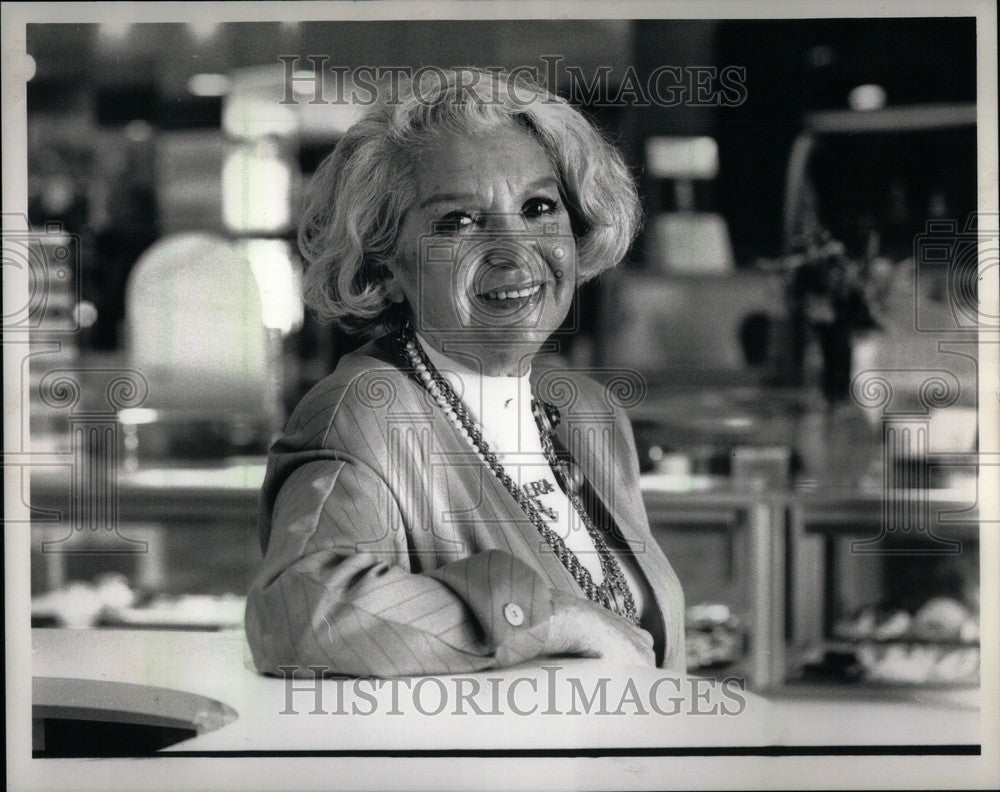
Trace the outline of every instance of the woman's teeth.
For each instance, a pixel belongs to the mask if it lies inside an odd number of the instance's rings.
[[[541,283],[536,285],[518,290],[501,290],[488,292],[483,296],[487,299],[498,300],[522,298],[531,296],[539,292],[541,288]]]

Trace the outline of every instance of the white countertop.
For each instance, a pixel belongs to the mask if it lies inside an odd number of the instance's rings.
[[[528,666],[456,677],[432,677],[376,683],[369,680],[324,680],[319,714],[310,680],[300,679],[288,713],[285,680],[260,676],[252,671],[242,631],[213,632],[35,629],[33,633],[33,676],[149,685],[208,697],[237,712],[236,718],[217,729],[219,718],[207,717],[199,735],[165,750],[176,752],[312,752],[557,750],[642,752],[690,747],[762,749],[771,746],[956,745],[979,744],[978,690],[940,695],[921,690],[859,697],[832,697],[821,691],[802,690],[769,698],[742,693],[745,704],[739,714],[722,714],[740,709],[739,700],[715,683],[671,680],[655,669],[614,670],[588,659],[551,659],[544,668]],[[597,714],[597,703],[587,715],[579,693],[591,696],[603,686],[607,693],[606,714]],[[425,714],[439,708],[443,690],[447,703],[441,715]],[[474,700],[484,712],[500,709],[500,715],[475,714]],[[517,709],[536,711],[523,716],[511,711],[510,700]],[[478,688],[479,692],[460,704],[459,697]]]

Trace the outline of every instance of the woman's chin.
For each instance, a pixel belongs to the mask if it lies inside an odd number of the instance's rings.
[[[438,350],[450,355],[467,367],[488,376],[516,376],[524,374],[529,370],[532,359],[556,328],[533,325],[512,324],[500,327],[477,325],[449,332],[424,334]]]

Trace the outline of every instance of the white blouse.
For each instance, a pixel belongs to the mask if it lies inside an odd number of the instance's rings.
[[[599,556],[592,540],[570,500],[560,487],[542,449],[539,431],[531,407],[530,371],[521,376],[487,376],[473,370],[436,350],[418,334],[418,338],[428,358],[461,398],[467,410],[479,424],[483,435],[507,472],[533,501],[552,529],[578,557],[582,565],[587,568],[596,584],[600,585],[604,578]],[[638,613],[643,613],[645,587],[638,584],[633,565],[625,562],[620,553],[615,553],[634,598]]]

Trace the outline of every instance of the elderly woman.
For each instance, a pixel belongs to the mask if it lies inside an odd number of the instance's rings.
[[[639,491],[636,453],[628,420],[604,385],[546,362],[557,343],[547,341],[566,319],[577,285],[621,261],[638,227],[637,193],[619,154],[568,104],[537,86],[496,72],[463,69],[432,74],[372,107],[346,134],[315,175],[300,228],[300,246],[308,262],[306,298],[317,314],[374,339],[344,359],[300,403],[270,455],[261,508],[262,568],[249,593],[245,628],[258,670],[277,674],[280,666],[321,667],[338,674],[388,676],[465,672],[506,666],[558,655],[596,656],[612,663],[684,670],[683,598],[676,576],[651,536]]]

